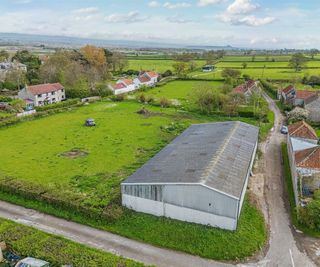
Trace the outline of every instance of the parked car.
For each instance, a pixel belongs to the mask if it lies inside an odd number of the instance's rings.
[[[92,126],[96,126],[95,120],[93,119],[87,119],[85,122],[85,126],[92,127]]]
[[[282,126],[280,132],[283,134],[288,134],[288,127],[286,126]]]

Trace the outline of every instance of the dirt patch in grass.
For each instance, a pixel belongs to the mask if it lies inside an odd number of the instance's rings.
[[[137,114],[138,114],[142,115],[146,117],[161,116],[165,116],[165,114],[160,112],[154,112],[147,110],[149,109],[144,108],[140,109],[138,112],[137,110]]]
[[[61,156],[73,159],[75,159],[80,157],[84,157],[88,155],[89,153],[86,151],[85,151],[78,149],[73,149],[73,150],[66,152],[62,153]]]

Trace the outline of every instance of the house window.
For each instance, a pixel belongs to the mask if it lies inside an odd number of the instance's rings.
[[[52,93],[51,91],[51,95],[55,95],[55,94],[54,90]]]
[[[62,95],[62,99],[66,98],[64,97],[66,96]]]
[[[42,97],[42,94],[38,94],[38,97]]]
[[[52,98],[52,102],[55,102],[57,100],[54,98]]]
[[[61,89],[61,92],[64,92],[64,89]]]

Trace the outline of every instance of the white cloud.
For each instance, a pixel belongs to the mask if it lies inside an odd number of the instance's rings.
[[[248,14],[258,9],[259,7],[259,5],[258,4],[254,4],[250,1],[252,0],[236,0],[230,5],[229,5],[226,12],[230,14]]]
[[[32,2],[32,0],[10,0],[14,3],[17,4],[28,4]]]
[[[258,17],[252,14],[253,13],[258,10],[260,6],[258,4],[254,4],[251,0],[234,0],[234,2],[230,4],[227,8],[225,12],[217,16],[220,20],[226,23],[228,23],[232,25],[243,25],[256,27],[272,23],[275,19],[275,18],[270,16],[262,17]]]
[[[186,8],[191,7],[191,4],[186,2],[181,2],[175,3],[168,2],[164,3],[163,7],[170,9]]]
[[[160,3],[156,1],[152,1],[148,3],[148,6],[153,8],[161,6],[160,5]]]
[[[198,2],[198,6],[203,7],[210,5],[218,4],[226,1],[224,0],[199,0]]]
[[[179,17],[181,16],[176,15],[175,16],[167,17],[166,20],[171,23],[175,23],[182,24],[190,23],[193,21],[191,20],[186,19]]]
[[[134,23],[143,21],[147,19],[147,17],[144,17],[140,16],[140,13],[136,11],[131,11],[130,13],[124,14],[117,13],[109,15],[110,16],[105,17],[105,20],[110,23],[125,23],[129,24],[130,23]]]
[[[99,9],[95,7],[87,7],[89,8],[85,8],[77,9],[72,11],[73,14],[82,15],[84,15],[95,14],[99,12]]]

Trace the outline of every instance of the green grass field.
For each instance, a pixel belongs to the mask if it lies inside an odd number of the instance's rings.
[[[33,257],[45,260],[49,262],[51,266],[71,265],[74,266],[88,266],[93,267],[104,266],[117,267],[121,266],[125,267],[137,267],[144,266],[143,264],[108,253],[98,250],[86,247],[63,238],[42,232],[30,227],[25,226],[6,220],[0,219],[0,240],[6,242],[7,246],[21,257]]]
[[[120,204],[120,182],[133,172],[191,123],[197,123],[230,120],[231,118],[212,115],[208,116],[177,110],[173,108],[163,109],[159,107],[147,106],[148,110],[152,111],[151,115],[146,116],[135,113],[142,108],[138,103],[129,101],[116,103],[104,101],[46,117],[20,123],[0,130],[1,163],[0,168],[0,198],[12,202],[86,224],[158,246],[166,247],[213,259],[228,260],[242,259],[253,254],[265,244],[266,230],[262,216],[247,200],[240,221],[238,230],[234,233],[212,228],[134,212],[122,208]],[[163,95],[183,98],[192,88],[192,82],[178,84],[174,82],[171,86],[172,92],[165,86]],[[95,118],[97,125],[94,129],[83,127],[84,120],[89,117]],[[82,153],[77,159],[63,153],[77,150]],[[176,129],[170,132],[162,130],[161,126],[172,125],[176,125]],[[253,119],[234,117],[233,120],[240,120],[253,124],[258,123]],[[70,203],[71,207],[60,203]],[[99,214],[99,219],[94,214]]]
[[[154,70],[160,73],[162,73],[166,71],[167,70],[173,70],[173,69],[172,65],[176,62],[175,61],[166,59],[158,59],[160,60],[154,59],[129,59],[129,64],[127,68],[140,71],[141,70]],[[205,60],[196,60],[197,67],[200,68],[205,64]]]
[[[223,82],[217,81],[211,81],[207,82],[199,81],[175,81],[171,82],[166,84],[166,85],[149,90],[144,94],[149,95],[150,95],[158,99],[162,97],[166,97],[166,98],[178,100],[183,102],[189,99],[194,91],[202,85],[206,84],[218,89],[223,86]]]

